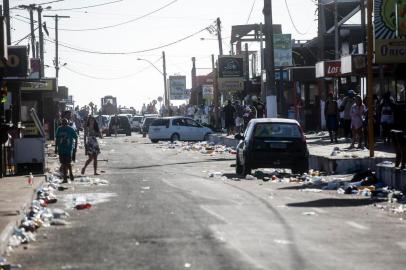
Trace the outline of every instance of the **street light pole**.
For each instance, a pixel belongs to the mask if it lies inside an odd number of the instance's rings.
[[[166,64],[166,60],[165,51],[162,52],[163,64],[163,68],[164,86],[165,103],[165,107],[168,108],[169,108],[170,102],[170,96],[168,92],[169,92],[167,88],[167,81]]]

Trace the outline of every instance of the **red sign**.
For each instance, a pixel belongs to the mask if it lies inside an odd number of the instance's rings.
[[[325,61],[324,63],[325,73],[325,77],[337,77],[341,75],[341,61]]]

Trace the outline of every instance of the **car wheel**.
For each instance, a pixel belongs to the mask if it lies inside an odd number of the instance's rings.
[[[242,167],[242,175],[244,176],[248,175],[252,173],[252,170],[250,166],[246,164],[243,164]]]
[[[236,169],[236,174],[238,175],[242,175],[243,173],[243,167],[240,163],[238,156],[236,159],[236,167],[235,171]]]
[[[206,133],[208,134],[205,134],[203,140],[205,141],[209,141],[210,137],[210,133]]]
[[[154,143],[158,143],[158,140],[152,139],[151,138],[151,142]]]
[[[308,172],[309,168],[308,163],[307,161],[306,163],[302,164],[299,166],[292,168],[292,173],[295,174],[300,174],[300,175]]]
[[[170,139],[172,142],[177,141],[181,140],[180,139],[179,134],[176,133],[172,135]]]

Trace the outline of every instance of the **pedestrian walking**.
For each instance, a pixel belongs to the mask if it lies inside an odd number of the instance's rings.
[[[354,148],[355,146],[356,141],[358,140],[358,148],[362,148],[363,134],[363,117],[365,109],[365,107],[360,96],[356,96],[355,98],[355,102],[351,108],[350,113],[351,119],[352,141],[352,142],[349,148]]]
[[[223,109],[225,120],[225,127],[227,130],[227,135],[232,135],[234,134],[235,118],[235,114],[236,112],[234,106],[232,105],[230,99],[229,101],[228,99],[227,104]]]
[[[341,106],[343,103],[344,99],[344,95],[342,94],[340,94],[339,99],[338,97],[337,103],[339,110],[339,129],[340,137],[342,137],[344,133],[344,111],[342,111],[340,110]]]
[[[343,134],[346,139],[350,139],[349,138],[351,131],[351,117],[350,113],[353,105],[355,101],[355,93],[353,90],[349,90],[340,107],[340,111],[344,112],[344,116],[343,125],[344,134]]]
[[[326,125],[329,133],[331,143],[336,142],[334,143],[338,143],[338,137],[337,139],[338,133],[338,115],[339,117],[338,106],[337,101],[335,100],[332,92],[331,91],[328,95],[325,105],[324,109],[324,113],[326,121]]]
[[[97,158],[100,153],[100,149],[99,144],[97,140],[97,136],[98,137],[102,138],[102,135],[98,125],[97,122],[93,116],[89,116],[85,125],[84,130],[84,134],[85,152],[88,157],[88,159],[85,164],[81,171],[82,176],[84,173],[85,175],[85,171],[88,165],[93,161],[94,169],[94,175],[99,175],[99,173],[97,173]]]
[[[70,181],[74,181],[74,177],[73,175],[71,162],[76,160],[76,155],[78,138],[77,134],[73,128],[68,125],[68,120],[64,117],[61,122],[61,126],[56,131],[55,153],[59,155],[59,159],[61,166],[63,177],[63,183],[67,183],[67,174],[69,170]]]
[[[395,105],[391,98],[390,93],[391,92],[386,92],[384,95],[380,108],[380,121],[382,134],[382,138],[385,143],[389,143],[390,141],[390,131],[392,128],[394,123],[394,119]]]

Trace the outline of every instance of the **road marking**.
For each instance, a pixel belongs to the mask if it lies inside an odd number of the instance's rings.
[[[369,228],[365,226],[355,222],[351,221],[347,221],[346,223],[348,223],[346,224],[357,229],[364,230],[369,230]]]
[[[402,249],[406,250],[406,242],[397,242],[397,246],[398,244]]]

